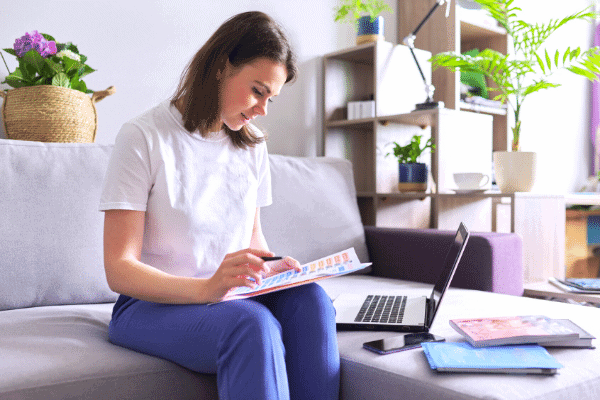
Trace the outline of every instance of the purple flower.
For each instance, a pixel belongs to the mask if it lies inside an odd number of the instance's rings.
[[[57,52],[56,43],[53,41],[47,41],[37,30],[30,33],[27,33],[19,39],[16,39],[13,47],[18,57],[23,57],[26,53],[32,49],[35,49],[42,57],[46,58],[56,53]]]

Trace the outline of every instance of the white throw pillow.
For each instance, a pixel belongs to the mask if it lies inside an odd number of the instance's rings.
[[[363,227],[358,207],[351,162],[340,158],[320,157],[295,157],[276,155],[269,156],[272,179],[273,204],[261,210],[261,225],[270,250],[278,255],[294,257],[303,264],[354,246],[360,262],[368,262],[368,254]]]
[[[0,236],[1,240],[0,251],[0,310],[37,306],[108,302],[116,300],[117,295],[108,288],[103,268],[103,213],[98,211],[98,203],[105,171],[112,147],[108,145],[64,143],[43,143],[0,139]]]

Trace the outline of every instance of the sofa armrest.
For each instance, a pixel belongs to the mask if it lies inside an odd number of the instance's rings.
[[[367,226],[365,230],[367,245],[371,262],[373,263],[372,274],[378,276],[434,284],[440,274],[446,253],[453,239],[455,232],[430,229],[407,229],[383,228]],[[516,295],[523,295],[522,239],[516,233],[472,233],[456,272],[451,286],[455,287]]]

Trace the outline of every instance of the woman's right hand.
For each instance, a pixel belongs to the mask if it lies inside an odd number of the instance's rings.
[[[223,261],[213,276],[207,280],[206,294],[210,302],[217,302],[222,300],[230,290],[236,287],[245,286],[254,288],[261,284],[263,275],[269,273],[269,268],[260,257],[265,256],[272,256],[275,254],[268,251],[256,249],[246,249],[226,255]]]

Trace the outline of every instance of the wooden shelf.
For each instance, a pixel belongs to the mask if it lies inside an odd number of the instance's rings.
[[[485,38],[501,37],[506,36],[507,32],[503,27],[495,26],[481,23],[477,21],[469,20],[460,20],[461,40],[469,40]]]
[[[474,104],[464,102],[460,101],[460,109],[466,111],[476,112],[481,113],[493,115],[497,115],[506,116],[507,114],[507,109],[503,108],[497,108]]]
[[[390,122],[401,124],[409,125],[418,126],[422,128],[435,125],[435,115],[437,112],[437,110],[422,110],[404,114],[385,116],[378,117],[379,122],[383,124]]]
[[[330,121],[326,122],[326,128],[347,127],[354,127],[359,128],[362,126],[366,127],[372,125],[376,120],[376,118],[366,118],[362,119],[344,120],[340,120]]]
[[[354,63],[360,63],[368,65],[373,65],[376,42],[372,42],[366,44],[360,45],[334,52],[326,54],[324,57],[328,59],[334,59],[353,62]]]
[[[416,126],[424,128],[434,125],[435,121],[435,114],[436,110],[422,110],[420,111],[415,111],[410,113],[369,118],[349,120],[341,120],[329,121],[325,124],[328,128],[343,127],[358,127],[376,122],[385,125],[389,123],[393,123]]]

